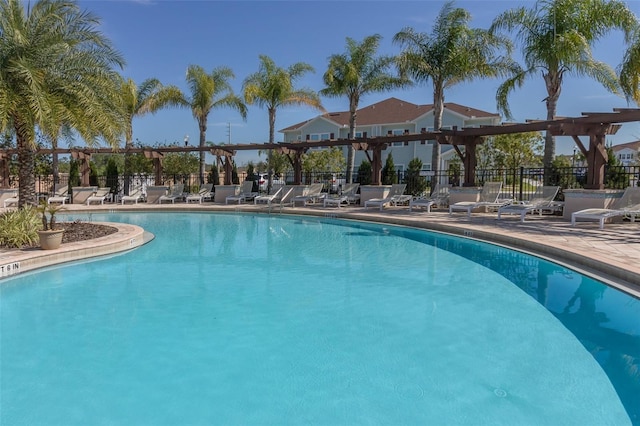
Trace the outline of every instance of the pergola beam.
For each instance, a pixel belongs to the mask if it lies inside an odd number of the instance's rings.
[[[313,141],[259,144],[255,143],[199,147],[182,147],[130,148],[121,149],[103,148],[67,149],[39,149],[38,154],[73,154],[87,163],[92,154],[141,153],[151,151],[163,154],[173,152],[196,152],[209,151],[214,155],[225,158],[225,183],[231,179],[232,163],[236,151],[276,149],[295,153],[291,160],[295,172],[303,154],[308,148],[318,147],[351,146],[358,150],[364,151],[372,166],[372,181],[375,185],[380,183],[382,163],[381,153],[390,143],[435,140],[443,144],[452,144],[465,164],[465,185],[472,184],[471,174],[475,174],[475,148],[485,137],[506,134],[547,131],[556,136],[568,136],[572,137],[587,159],[589,186],[600,189],[604,184],[603,168],[606,161],[606,149],[604,139],[606,135],[614,134],[620,129],[620,123],[640,121],[640,109],[619,108],[609,113],[584,113],[579,117],[557,117],[553,120],[530,120],[525,123],[504,123],[500,125],[465,128],[442,129],[437,131],[412,134],[377,136],[352,139],[336,139]],[[0,153],[0,185],[8,186],[8,157],[17,153],[17,149],[2,149]],[[579,140],[579,136],[589,136],[589,147],[585,147]],[[296,181],[301,181],[301,171],[296,173]],[[460,151],[459,146],[465,146],[465,154]],[[88,169],[86,169],[86,183],[88,186]],[[473,153],[466,152],[473,148]],[[83,171],[83,186],[85,180]]]

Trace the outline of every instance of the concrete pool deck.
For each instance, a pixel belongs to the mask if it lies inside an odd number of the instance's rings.
[[[573,228],[567,219],[557,216],[541,216],[529,215],[524,223],[520,222],[518,216],[509,216],[497,221],[497,213],[474,213],[469,219],[465,214],[455,213],[451,217],[446,209],[435,209],[431,212],[409,212],[408,207],[389,207],[382,211],[355,206],[341,208],[316,206],[298,207],[274,207],[270,209],[264,205],[243,204],[227,205],[213,203],[193,204],[184,203],[153,205],[141,203],[133,205],[104,204],[95,206],[67,205],[65,212],[76,213],[164,211],[173,212],[238,212],[305,215],[386,223],[438,231],[503,245],[544,257],[600,279],[635,296],[640,298],[640,222],[634,223],[624,222],[606,224],[603,230],[598,229],[597,221],[580,222]],[[118,233],[105,237],[76,243],[64,244],[60,249],[47,251],[37,249],[23,250],[0,249],[0,269],[19,263],[19,272],[59,263],[129,250],[143,244],[151,237],[137,226],[123,224]],[[0,277],[11,275],[0,270]]]

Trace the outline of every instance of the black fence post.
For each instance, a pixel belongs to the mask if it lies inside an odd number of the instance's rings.
[[[524,174],[524,167],[521,166],[520,168],[519,187],[519,201],[522,201],[523,199],[523,194]]]

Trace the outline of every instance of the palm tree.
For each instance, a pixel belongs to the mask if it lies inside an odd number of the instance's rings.
[[[267,107],[269,122],[269,144],[274,143],[276,114],[278,108],[283,106],[306,105],[324,111],[318,94],[310,89],[295,89],[294,82],[308,72],[314,72],[313,66],[300,62],[292,65],[285,69],[277,66],[271,58],[265,55],[259,55],[260,63],[259,71],[250,75],[244,80],[243,87],[244,98],[247,104],[257,103],[261,107]],[[272,173],[272,161],[270,148],[268,155],[269,178],[268,188],[270,192]]]
[[[615,93],[620,91],[620,84],[615,72],[610,66],[593,58],[591,49],[595,42],[614,29],[621,29],[629,40],[637,26],[637,19],[624,2],[615,0],[540,0],[530,9],[522,7],[508,10],[497,16],[492,25],[490,31],[504,30],[515,33],[516,40],[520,43],[525,66],[505,81],[499,88],[496,95],[498,107],[507,117],[511,116],[507,96],[516,88],[521,87],[527,78],[542,73],[548,95],[545,99],[547,111],[547,121],[554,118],[565,74],[590,77],[598,81],[608,90]],[[548,131],[545,138],[544,161],[544,168],[550,168],[555,154],[555,139]]]
[[[444,106],[445,90],[457,84],[480,78],[488,78],[500,76],[512,72],[516,65],[510,58],[511,44],[507,39],[493,34],[486,30],[468,27],[472,16],[466,9],[454,7],[453,2],[448,2],[442,7],[430,33],[420,33],[411,28],[406,28],[397,33],[393,40],[404,48],[397,59],[398,66],[402,74],[408,74],[415,82],[425,83],[431,79],[433,90],[434,120],[434,130],[440,130],[442,123],[442,117]],[[431,165],[437,183],[441,152],[440,143],[434,142]]]
[[[199,129],[199,145],[201,149],[205,146],[208,116],[212,109],[227,107],[237,110],[241,115],[246,120],[247,110],[246,106],[241,99],[234,94],[229,82],[230,79],[235,77],[232,70],[226,67],[219,67],[214,69],[209,74],[200,66],[191,64],[188,68],[186,78],[191,94],[190,99],[184,99],[183,103],[189,106],[195,119],[198,123]],[[205,152],[200,150],[200,160],[199,171],[201,182],[203,185],[205,174]]]
[[[394,64],[394,58],[389,56],[376,56],[381,37],[378,33],[364,38],[360,44],[352,38],[346,37],[346,52],[342,54],[335,54],[330,57],[328,68],[323,77],[326,87],[320,91],[321,95],[332,97],[347,96],[349,103],[350,120],[349,133],[349,138],[354,140],[357,120],[357,110],[361,97],[367,94],[387,91],[408,85],[408,80],[391,74],[388,69]],[[349,146],[348,151],[346,181],[352,184],[355,158],[354,148]]]
[[[21,0],[0,0],[0,100],[0,133],[12,125],[16,136],[19,167],[19,207],[36,203],[34,168],[36,127],[48,135],[56,135],[63,124],[75,130],[90,144],[95,143],[101,138],[115,147],[123,128],[123,121],[116,94],[118,76],[113,67],[122,66],[124,62],[121,56],[111,45],[110,41],[94,28],[100,22],[94,15],[83,11],[74,3],[62,0],[40,0],[31,5],[26,11]]]
[[[163,108],[169,106],[184,106],[184,98],[181,91],[175,86],[163,86],[159,79],[151,78],[144,81],[138,86],[132,79],[126,79],[122,78],[120,86],[120,94],[122,98],[124,114],[125,114],[125,148],[131,148],[133,145],[133,122],[134,118],[143,116],[149,113],[154,113]],[[125,180],[124,191],[128,196],[129,184],[129,179],[132,172],[131,159],[130,155],[125,152],[125,167],[124,174]]]

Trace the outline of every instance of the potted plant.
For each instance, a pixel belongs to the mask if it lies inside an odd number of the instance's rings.
[[[43,216],[41,217],[43,229],[38,231],[40,246],[42,249],[47,250],[56,249],[61,246],[64,229],[60,229],[56,227],[56,221],[55,214],[65,206],[61,205],[49,204],[43,200],[38,207],[38,212]]]

